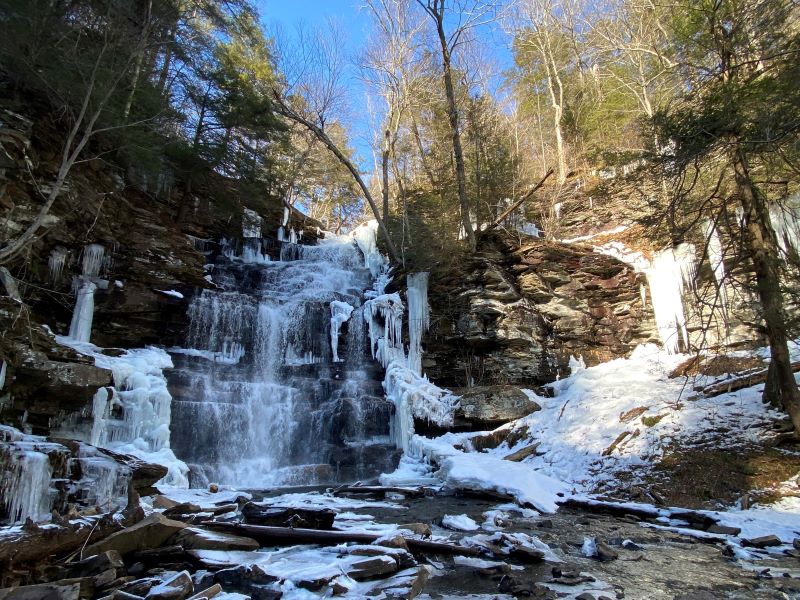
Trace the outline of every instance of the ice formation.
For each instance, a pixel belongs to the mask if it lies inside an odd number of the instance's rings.
[[[696,275],[695,249],[693,245],[685,243],[673,248],[668,248],[654,255],[651,266],[646,270],[657,327],[665,349],[671,353],[680,353],[681,345],[688,347],[689,341],[682,297],[684,290],[694,286]]]
[[[339,334],[342,324],[351,318],[354,307],[346,302],[336,301],[332,301],[330,306],[331,316],[330,330],[332,354],[334,362],[339,362],[338,348]]]
[[[422,355],[421,343],[423,335],[429,327],[429,307],[427,298],[429,273],[421,272],[408,275],[407,282],[408,317],[409,341],[408,366],[418,375],[423,374],[421,365]]]
[[[355,240],[364,257],[364,266],[369,269],[374,278],[378,278],[387,268],[388,262],[384,256],[379,251],[377,245],[377,234],[378,228],[377,221],[372,220],[355,228],[351,235]]]
[[[81,279],[80,287],[77,292],[76,303],[71,322],[69,333],[69,337],[79,342],[90,342],[93,319],[94,307],[94,296],[97,286],[92,282],[87,279]]]
[[[317,245],[307,246],[286,241],[281,244],[279,260],[254,265],[231,257],[218,259],[213,272],[219,289],[205,290],[190,301],[187,349],[175,349],[180,392],[174,401],[173,448],[192,465],[192,486],[210,481],[253,487],[311,483],[375,474],[374,456],[391,456],[391,444],[388,434],[389,409],[385,402],[378,402],[369,381],[372,368],[366,349],[363,314],[364,290],[371,288],[373,278],[353,237],[328,234]],[[373,423],[380,423],[385,427],[379,432]],[[347,320],[346,335],[340,334]]]
[[[170,357],[164,350],[156,348],[131,349],[119,356],[108,356],[102,353],[101,349],[89,343],[81,343],[74,339],[56,336],[57,341],[93,358],[97,367],[112,370],[114,387],[101,388],[95,393],[93,404],[93,421],[91,431],[86,435],[77,435],[93,445],[138,457],[146,461],[164,465],[168,468],[168,473],[163,482],[171,485],[188,486],[188,467],[176,458],[170,447],[171,404],[172,400],[163,371],[174,366]]]
[[[256,212],[250,209],[244,209],[242,224],[242,238],[262,238],[262,217]]]
[[[5,360],[0,365],[0,390],[2,390],[5,384],[6,375],[7,369],[7,364]]]
[[[402,343],[402,334],[403,316],[405,309],[402,301],[398,293],[383,294],[369,300],[364,305],[364,317],[368,325],[369,331],[370,347],[373,358],[379,361],[385,369],[391,361],[396,359],[405,360],[405,355]]]
[[[5,512],[10,522],[19,522],[31,517],[35,520],[50,513],[52,500],[50,490],[52,471],[48,455],[39,448],[33,436],[24,436],[9,427],[1,427],[0,432],[0,439],[14,442],[0,458],[2,469],[0,476],[0,497],[4,498]]]
[[[728,306],[727,291],[725,283],[726,277],[724,262],[724,254],[721,241],[717,229],[712,221],[709,220],[704,223],[704,227],[707,244],[707,253],[710,265],[717,283],[719,307],[724,320],[727,320],[727,312]]]
[[[796,195],[787,202],[785,206],[775,206],[770,209],[770,219],[777,238],[778,244],[785,255],[797,255],[800,250],[800,210],[795,206],[800,200],[800,195]]]
[[[58,246],[51,251],[48,261],[49,278],[50,282],[55,284],[60,282],[62,277],[64,268],[68,257],[68,253],[67,249],[61,246]]]
[[[85,277],[98,277],[103,266],[104,266],[105,248],[99,244],[90,244],[84,247],[82,263],[82,272]]]

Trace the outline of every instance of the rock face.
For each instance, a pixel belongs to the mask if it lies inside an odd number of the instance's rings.
[[[464,261],[461,268],[432,276],[429,298],[434,326],[426,341],[425,372],[438,384],[455,387],[498,384],[541,385],[567,373],[570,356],[580,356],[590,365],[626,355],[638,344],[658,340],[651,311],[643,305],[640,290],[645,281],[631,267],[613,258],[592,252],[590,248],[527,238],[522,246],[502,233],[492,233],[482,238],[478,253]]]
[[[497,426],[522,417],[542,408],[517,387],[508,385],[482,386],[453,391],[462,397],[459,406],[456,410],[454,424],[456,428],[467,427],[474,429],[491,429]]]

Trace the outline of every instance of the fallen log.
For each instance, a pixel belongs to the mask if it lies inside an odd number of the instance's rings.
[[[247,524],[286,527],[297,527],[309,529],[330,530],[332,529],[336,513],[332,510],[323,508],[319,509],[311,508],[299,508],[280,506],[271,506],[249,502],[242,507],[243,518]]]
[[[394,487],[392,486],[357,486],[341,486],[331,491],[334,496],[349,495],[366,495],[382,497],[389,493],[399,494],[411,498],[418,498],[423,497],[427,494],[423,488]]]
[[[202,525],[212,529],[217,529],[252,538],[266,546],[303,544],[330,545],[335,545],[352,542],[362,544],[371,544],[384,536],[377,534],[360,532],[279,527],[205,521]],[[479,556],[485,553],[481,549],[412,538],[404,538],[409,550],[423,553],[460,555],[469,556]]]
[[[688,401],[694,401],[704,398],[711,398],[726,393],[732,392],[766,382],[768,374],[768,369],[766,368],[757,371],[728,379],[699,388],[695,388],[696,393],[687,398]],[[800,372],[800,361],[791,363],[792,372]]]

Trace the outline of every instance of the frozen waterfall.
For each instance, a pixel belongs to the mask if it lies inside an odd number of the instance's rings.
[[[229,252],[219,257],[214,266],[214,280],[222,289],[204,290],[192,300],[189,310],[190,327],[185,348],[170,349],[177,367],[168,374],[173,397],[172,442],[177,454],[190,465],[192,486],[203,486],[210,482],[256,488],[356,480],[374,476],[392,467],[397,455],[389,436],[392,405],[384,398],[378,374],[368,353],[364,323],[366,292],[374,287],[374,276],[370,268],[384,263],[382,257],[375,255],[374,230],[360,230],[353,236],[328,236],[315,246],[297,245],[291,231],[272,259],[253,263]]]

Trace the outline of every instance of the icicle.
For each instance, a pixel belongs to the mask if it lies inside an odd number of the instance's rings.
[[[290,216],[290,211],[288,207],[284,205],[283,211],[283,215],[282,219],[281,224],[282,227],[286,227],[288,225]]]
[[[421,364],[422,360],[422,354],[421,343],[423,334],[428,330],[429,324],[428,285],[429,274],[425,272],[409,274],[407,281],[408,313],[409,343],[408,366],[417,376],[422,374]]]
[[[0,364],[0,390],[2,390],[5,384],[6,375],[7,369],[7,365],[6,361],[3,361],[1,366]]]
[[[34,450],[17,449],[7,452],[0,476],[0,497],[5,498],[5,508],[10,522],[22,522],[29,517],[36,520],[49,513],[51,509],[50,485],[52,473],[48,455]]]
[[[402,325],[404,309],[402,301],[397,293],[385,294],[369,300],[365,304],[364,316],[369,328],[369,333],[373,358],[377,358],[384,368],[388,365],[390,361],[395,355],[404,356],[402,345]],[[379,315],[385,324],[381,326],[377,319]],[[382,338],[384,343],[379,343]]]
[[[562,209],[563,203],[559,202],[554,204],[554,211],[556,219],[560,219],[561,215],[561,211]]]
[[[67,249],[61,246],[58,246],[51,251],[48,261],[49,277],[50,281],[55,284],[59,283],[61,280],[68,253]]]
[[[333,358],[333,362],[339,362],[338,349],[338,342],[341,325],[351,318],[354,307],[345,302],[337,301],[332,301],[330,306],[331,314],[330,330],[331,344]]]
[[[242,234],[243,238],[262,238],[262,217],[256,212],[250,209],[245,209],[243,214],[242,223]]]
[[[298,236],[297,232],[293,229],[290,230],[289,239],[289,243],[294,244],[298,244]]]
[[[285,229],[282,225],[278,228],[277,237],[278,241],[283,242],[287,241],[285,235]]]
[[[102,245],[96,244],[90,244],[84,247],[82,265],[82,274],[87,277],[98,277],[102,268],[104,263],[105,249]]]
[[[716,228],[712,221],[708,220],[704,224],[705,234],[708,245],[708,257],[719,291],[718,295],[721,306],[721,312],[726,323],[728,306],[727,291],[725,285],[725,274],[724,259],[721,241]]]
[[[695,250],[692,244],[682,244],[677,247],[668,249],[656,254],[653,258],[651,267],[645,271],[650,289],[651,300],[655,314],[656,322],[665,349],[670,353],[679,353],[682,341],[688,348],[688,336],[682,298],[685,287],[694,287],[696,275]]]
[[[69,336],[73,340],[81,342],[90,342],[94,308],[94,296],[97,286],[92,282],[84,279],[78,290],[77,295],[76,303],[70,327]]]

